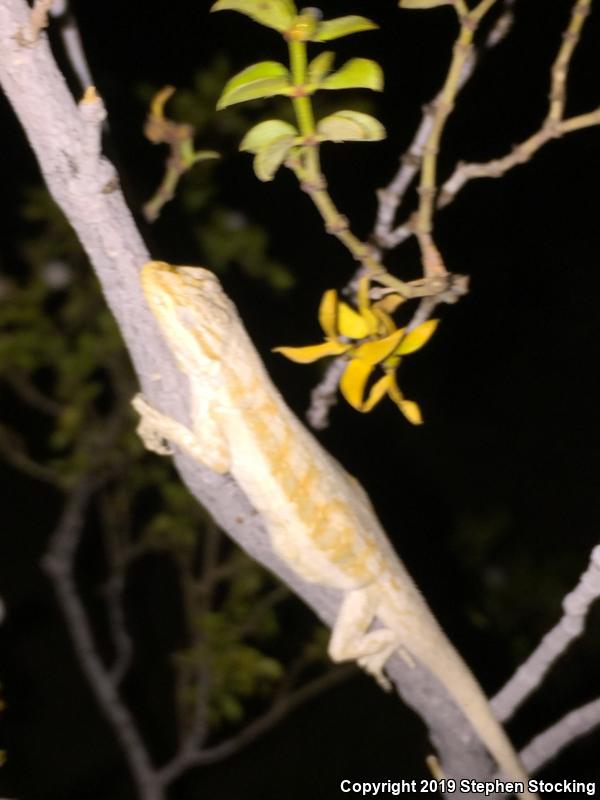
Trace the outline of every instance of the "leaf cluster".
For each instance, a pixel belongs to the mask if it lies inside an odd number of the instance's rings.
[[[40,236],[29,240],[22,247],[23,257],[29,265],[29,273],[25,278],[4,280],[0,302],[0,377],[17,396],[43,413],[47,421],[44,445],[37,456],[44,467],[54,473],[57,481],[69,481],[92,464],[98,466],[99,451],[105,454],[105,467],[117,457],[113,449],[98,446],[107,439],[106,425],[117,400],[113,390],[127,393],[132,387],[132,380],[119,332],[103,301],[93,278],[83,267],[81,252],[71,231],[45,191],[36,189],[27,192],[23,210],[25,217],[39,226]],[[125,413],[113,417],[115,438],[128,426]]]
[[[239,208],[223,201],[215,183],[214,161],[203,161],[202,169],[188,169],[185,174],[185,179],[177,184],[177,195],[188,229],[195,240],[204,261],[217,273],[223,274],[234,266],[250,277],[266,282],[271,288],[282,292],[294,285],[294,278],[288,267],[270,254],[270,237],[265,229]],[[232,140],[239,141],[252,118],[252,110],[247,107],[240,108],[234,107],[219,115],[214,115],[214,109],[227,74],[230,70],[229,61],[220,55],[207,67],[196,74],[192,87],[179,89],[169,98],[170,116],[185,123],[169,122],[176,126],[185,126],[203,143],[221,148]],[[143,85],[138,88],[138,95],[144,104],[151,107],[156,94],[151,86]],[[170,156],[165,165],[168,172]]]
[[[290,67],[276,61],[263,61],[249,66],[231,78],[226,84],[216,107],[221,110],[246,101],[283,96],[294,102],[297,120],[296,125],[284,119],[267,119],[249,130],[240,145],[240,150],[254,154],[254,170],[260,181],[270,181],[286,159],[293,163],[305,147],[315,147],[323,142],[376,141],[385,137],[385,130],[379,121],[369,114],[354,110],[341,110],[325,116],[314,124],[312,108],[307,101],[320,90],[360,89],[383,90],[383,74],[379,65],[371,59],[353,58],[337,69],[333,68],[335,55],[332,51],[322,52],[306,64],[306,42],[321,43],[378,27],[370,19],[354,15],[323,21],[315,9],[305,9],[299,13],[292,0],[271,0],[265,4],[257,0],[220,0],[212,7],[212,11],[234,10],[244,14],[259,23],[278,31],[288,43],[290,55]]]

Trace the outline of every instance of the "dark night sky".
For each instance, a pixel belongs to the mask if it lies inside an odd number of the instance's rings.
[[[420,401],[428,424],[410,428],[389,404],[365,418],[341,406],[323,440],[369,490],[387,530],[440,619],[489,691],[497,689],[516,662],[557,618],[560,600],[584,568],[600,527],[597,367],[599,361],[597,296],[600,288],[598,202],[600,128],[590,128],[548,145],[533,161],[498,180],[475,181],[437,220],[435,233],[450,270],[471,275],[471,293],[456,306],[443,309],[443,322],[432,343],[401,373],[407,395]],[[56,509],[50,498],[0,465],[0,480],[18,500],[4,504],[8,519],[0,538],[18,537],[22,545],[1,548],[15,561],[0,561],[0,586],[11,586],[19,602],[0,642],[7,657],[0,676],[14,693],[20,712],[10,717],[15,760],[0,776],[0,795],[28,800],[123,800],[133,796],[120,756],[70,658],[48,586],[36,567]],[[208,4],[178,0],[165,3],[107,0],[101,4],[72,0],[94,75],[111,117],[111,154],[117,160],[131,204],[137,208],[157,178],[158,155],[140,136],[145,110],[133,93],[134,84],[190,86],[197,71],[226,49],[236,70],[264,58],[285,57],[278,37],[237,14],[206,15]],[[187,779],[172,797],[184,799],[215,792],[224,798],[337,797],[339,777],[380,780],[419,776],[423,745],[419,724],[406,709],[358,678],[300,711],[237,758]],[[272,297],[262,286],[231,272],[225,281],[278,383],[297,412],[302,413],[316,374],[267,354],[274,344],[315,341],[314,311],[324,288],[345,282],[354,264],[339,244],[324,234],[319,218],[288,175],[260,185],[251,172],[249,158],[230,150],[216,173],[223,199],[271,229],[273,253],[298,275],[298,289],[284,297]],[[331,43],[340,56],[360,55],[380,60],[386,76],[386,93],[372,101],[389,134],[383,144],[330,147],[323,156],[333,195],[359,235],[369,234],[375,209],[374,190],[387,182],[420,117],[420,106],[431,98],[443,77],[455,28],[450,11],[398,12],[393,0],[323,3],[326,17],[355,12],[373,17],[382,30]],[[483,62],[461,98],[444,136],[440,164],[443,175],[459,160],[484,160],[503,154],[536,129],[545,113],[549,68],[571,6],[567,0],[516,0],[517,23],[509,38]],[[520,743],[571,708],[598,695],[597,670],[600,642],[594,632],[553,672],[541,698],[528,704],[512,729]],[[595,9],[573,63],[566,114],[581,114],[599,105],[598,50],[600,15]],[[8,205],[15,182],[35,181],[32,159],[5,102],[1,103],[3,146],[12,166],[0,188]],[[179,230],[174,204],[151,233],[143,228],[155,256],[190,264],[202,259]],[[547,777],[599,779],[596,736],[570,749],[546,772]],[[473,559],[463,550],[469,525],[494,525],[500,520],[504,533],[485,569],[468,572]],[[416,248],[411,243],[389,258],[400,276],[416,274]],[[486,587],[505,585],[506,612],[484,604]],[[3,245],[10,249],[12,218],[4,216]]]

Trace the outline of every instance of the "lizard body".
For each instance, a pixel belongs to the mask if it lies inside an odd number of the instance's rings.
[[[446,688],[508,778],[527,782],[526,775],[505,733],[495,717],[477,681],[441,629],[388,540],[362,487],[325,451],[288,408],[271,381],[232,304],[211,272],[202,268],[174,267],[163,262],[149,262],[143,267],[141,277],[145,296],[177,363],[190,382],[192,423],[190,428],[159,413],[139,395],[132,402],[142,417],[138,429],[148,448],[161,453],[171,453],[170,441],[216,472],[230,472],[263,519],[275,552],[305,580],[343,591],[344,595],[328,650],[334,662],[354,659],[386,689],[390,685],[383,672],[386,661],[396,650],[423,663]],[[376,618],[382,626],[369,630]],[[534,798],[527,790],[522,797]]]

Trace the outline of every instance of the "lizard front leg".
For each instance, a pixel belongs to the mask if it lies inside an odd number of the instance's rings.
[[[131,403],[140,416],[137,431],[146,448],[161,455],[173,455],[174,451],[171,443],[176,445],[201,464],[218,473],[226,473],[230,467],[229,447],[224,436],[220,433],[218,425],[207,408],[203,417],[201,430],[197,432],[159,411],[149,404],[141,394],[136,394]]]
[[[345,596],[340,607],[329,645],[329,655],[333,661],[356,660],[361,668],[373,676],[381,687],[387,691],[392,687],[390,683],[383,673],[384,664],[399,647],[399,638],[397,633],[387,628],[379,628],[373,631],[368,631],[375,618],[380,600],[378,594],[377,587],[367,586],[349,591]]]

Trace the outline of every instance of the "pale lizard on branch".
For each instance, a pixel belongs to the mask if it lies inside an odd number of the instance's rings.
[[[202,464],[219,473],[229,472],[261,515],[275,551],[301,578],[344,592],[328,650],[333,661],[355,660],[386,689],[390,683],[383,673],[386,662],[397,651],[424,664],[448,691],[509,780],[527,781],[525,772],[506,734],[494,716],[477,681],[441,629],[428,606],[390,544],[362,487],[325,451],[288,408],[271,381],[233,305],[212,273],[203,268],[179,267],[156,261],[145,264],[140,275],[145,297],[178,366],[188,379],[192,422],[189,428],[152,408],[139,394],[132,401],[141,418],[138,430],[148,449],[163,454],[172,454],[172,442]],[[530,800],[536,796],[526,790],[521,796]],[[369,630],[376,618],[382,627]]]

